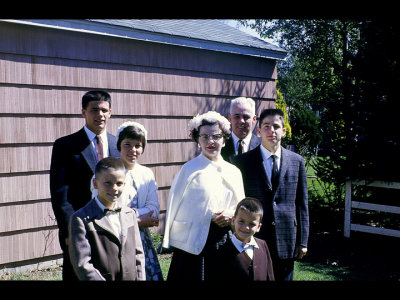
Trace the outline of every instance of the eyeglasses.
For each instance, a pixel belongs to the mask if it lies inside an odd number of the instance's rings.
[[[206,134],[202,134],[198,136],[202,139],[202,140],[207,141],[211,139],[215,141],[221,140],[220,139],[224,136],[221,134],[208,135]]]

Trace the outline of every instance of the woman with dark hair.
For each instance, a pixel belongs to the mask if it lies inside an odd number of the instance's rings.
[[[137,213],[140,234],[145,255],[146,280],[150,281],[163,280],[162,272],[152,240],[151,233],[148,227],[159,226],[159,211],[160,207],[158,199],[157,190],[158,189],[153,172],[150,168],[140,165],[137,161],[139,157],[144,151],[147,141],[147,131],[140,123],[129,121],[124,123],[118,128],[116,136],[117,140],[117,147],[126,170],[125,187],[120,199],[121,204],[134,209]],[[97,196],[97,191],[92,184],[92,197]]]
[[[201,153],[196,157],[183,165],[181,169],[174,179],[170,192],[167,207],[163,247],[168,248],[173,247],[173,255],[167,280],[209,280],[208,271],[211,265],[215,263],[213,259],[219,243],[227,237],[230,223],[237,204],[244,196],[244,191],[241,173],[235,166],[225,161],[221,155],[221,150],[230,134],[230,124],[228,120],[217,112],[211,111],[204,114],[195,116],[188,124],[191,132],[191,136],[201,149]]]
[[[124,163],[126,170],[125,187],[121,197],[121,202],[137,211],[138,221],[141,238],[145,254],[146,281],[163,280],[162,272],[152,240],[151,233],[148,227],[159,226],[159,211],[160,207],[158,199],[157,190],[158,189],[153,172],[150,168],[140,165],[137,161],[139,157],[144,151],[147,141],[147,130],[139,123],[130,121],[124,123],[118,128],[116,136],[117,138],[117,147],[121,154],[121,158]]]

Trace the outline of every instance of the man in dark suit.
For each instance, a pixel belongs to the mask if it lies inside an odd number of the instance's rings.
[[[257,118],[255,114],[255,103],[253,99],[244,97],[239,97],[232,100],[230,106],[230,112],[227,119],[230,121],[232,130],[231,138],[226,141],[225,146],[221,149],[221,154],[224,159],[229,162],[232,162],[232,158],[236,155],[249,151],[260,145],[261,141],[259,137],[252,133],[255,123],[256,125]]]
[[[62,137],[56,140],[53,145],[50,172],[50,187],[52,207],[59,227],[59,239],[61,248],[63,252],[63,280],[74,280],[76,277],[71,266],[68,253],[68,224],[71,216],[74,212],[87,204],[91,199],[90,182],[94,172],[96,164],[101,158],[110,156],[119,157],[119,152],[116,146],[116,137],[106,132],[106,124],[111,115],[111,97],[107,92],[101,91],[88,91],[82,98],[82,114],[85,119],[85,126],[80,130],[70,135]]]
[[[255,236],[265,240],[270,250],[274,269],[275,280],[293,280],[294,259],[300,259],[306,254],[309,231],[308,196],[306,172],[303,158],[297,154],[281,147],[281,139],[286,132],[283,111],[276,109],[266,109],[260,115],[258,131],[263,143],[258,147],[233,159],[234,164],[241,170],[243,178],[246,197],[258,198],[263,203],[264,214],[260,231]]]

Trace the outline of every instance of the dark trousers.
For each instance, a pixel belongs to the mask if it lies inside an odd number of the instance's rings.
[[[282,259],[278,258],[275,256],[272,257],[275,280],[276,281],[291,281],[293,280],[294,270],[294,259],[290,258],[291,259]]]
[[[63,262],[62,277],[63,281],[79,281],[79,280],[75,273],[71,264],[70,258],[69,256],[68,249],[65,249],[65,251],[63,251]]]

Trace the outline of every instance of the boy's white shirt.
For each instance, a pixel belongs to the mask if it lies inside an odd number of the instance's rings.
[[[112,228],[117,237],[121,240],[121,234],[122,232],[121,227],[120,214],[118,213],[110,213],[112,214],[107,214],[105,217],[110,221]],[[103,212],[105,208],[108,208],[104,206],[98,198],[98,196],[95,197],[96,202]],[[115,203],[114,206],[115,208],[115,205],[118,203]]]
[[[249,243],[245,243],[239,240],[235,235],[236,234],[231,234],[231,240],[234,245],[240,253],[244,251],[246,252],[246,254],[251,258],[249,259],[253,259],[254,253],[254,248],[259,248],[253,236],[252,235]],[[246,244],[245,246],[244,248],[244,244]]]

